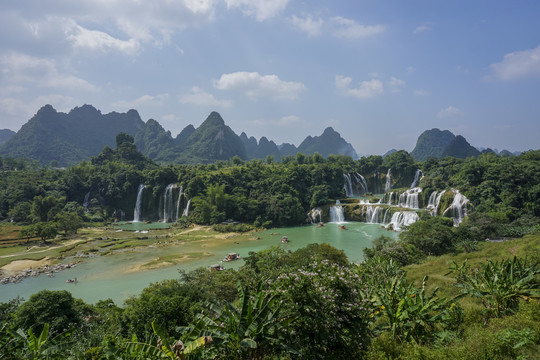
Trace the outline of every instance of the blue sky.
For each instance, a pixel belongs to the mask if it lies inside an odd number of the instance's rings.
[[[218,111],[234,132],[297,145],[308,135],[317,136],[330,125],[363,155],[382,154],[392,148],[411,151],[422,131],[433,128],[446,129],[463,136],[474,146],[519,151],[540,148],[540,1],[530,1],[344,0],[175,0],[132,1],[122,0],[5,0],[0,3],[0,127],[16,131],[46,103],[61,111],[68,111],[77,105],[92,104],[103,112],[138,110],[143,120],[155,119],[175,136],[188,124],[198,127],[211,111]]]

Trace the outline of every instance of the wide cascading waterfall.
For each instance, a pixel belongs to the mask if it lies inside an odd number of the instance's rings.
[[[340,205],[330,206],[330,222],[339,223],[341,223],[345,221],[344,216],[344,211],[342,206]]]
[[[142,220],[142,197],[145,186],[144,184],[140,184],[138,188],[136,202],[134,211],[133,222],[141,222]]]
[[[385,193],[392,189],[391,174],[391,169],[389,168],[386,175],[385,190],[384,188]]]
[[[417,187],[416,188],[410,189],[401,194],[399,198],[399,206],[414,209],[419,209],[419,194],[422,190],[421,188]]]
[[[413,211],[400,211],[393,213],[390,223],[385,226],[389,227],[391,226],[393,230],[399,231],[404,227],[409,226],[419,220],[419,217],[417,213]]]
[[[453,192],[454,192],[454,196],[452,204],[444,211],[442,215],[446,216],[450,215],[454,222],[454,226],[458,226],[463,220],[467,215],[467,205],[469,202],[468,198],[459,192],[456,188]]]
[[[410,187],[411,188],[415,188],[419,183],[422,177],[423,179],[423,174],[421,170],[419,169],[418,169],[415,174],[414,180],[413,181]]]

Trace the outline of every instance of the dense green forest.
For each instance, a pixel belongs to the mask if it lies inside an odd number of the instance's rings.
[[[345,197],[344,174],[362,173],[370,190],[364,195],[376,203],[386,181],[395,189],[409,188],[419,168],[423,174],[420,183],[424,204],[431,192],[454,188],[468,197],[474,209],[458,227],[447,217],[421,214],[420,220],[401,233],[399,242],[381,237],[365,253],[366,261],[361,264],[350,263],[344,253],[327,245],[312,245],[292,253],[275,247],[248,256],[239,271],[210,272],[205,269],[179,274],[178,279],[153,284],[121,306],[105,299],[92,306],[72,297],[69,292],[44,290],[28,298],[0,304],[0,354],[7,359],[36,358],[111,359],[319,359],[408,359],[533,359],[540,345],[539,309],[540,151],[530,151],[517,156],[499,156],[489,152],[474,158],[431,158],[419,163],[403,150],[384,157],[372,156],[354,160],[347,156],[296,155],[275,159],[245,161],[238,157],[206,165],[160,166],[137,151],[132,135],[118,134],[115,149],[106,146],[100,155],[67,169],[37,167],[35,163],[2,157],[0,179],[0,219],[22,225],[19,236],[47,240],[61,233],[67,236],[86,224],[103,224],[133,213],[140,183],[145,185],[149,198],[145,210],[157,219],[167,184],[177,184],[192,202],[190,215],[179,218],[175,226],[186,226],[190,223],[215,225],[231,218],[252,228],[305,224],[307,213],[314,207],[326,207]],[[483,242],[484,238],[512,238],[516,240],[499,243]]]

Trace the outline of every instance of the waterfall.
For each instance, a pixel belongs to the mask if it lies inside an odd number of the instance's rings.
[[[357,173],[356,174],[356,175],[358,182],[362,187],[363,189],[363,193],[365,193],[369,192],[366,180],[365,179],[361,174]]]
[[[462,222],[464,217],[467,216],[467,205],[469,202],[468,198],[459,192],[456,188],[454,191],[454,198],[452,204],[444,211],[442,215],[445,216],[449,213],[453,220],[454,226],[458,226]]]
[[[344,185],[345,192],[347,197],[351,197],[353,196],[352,183],[351,179],[350,174],[343,174],[345,182]]]
[[[414,188],[415,187],[419,184],[419,181],[422,177],[423,179],[423,174],[421,170],[419,169],[417,169],[413,182],[410,187],[410,188]]]
[[[182,216],[188,216],[189,208],[191,200],[192,199],[188,199],[187,204],[184,210],[183,211]]]
[[[385,193],[392,189],[391,175],[391,169],[389,168],[386,175],[385,192]]]
[[[335,206],[330,207],[330,222],[332,222],[341,223],[345,221],[344,218],[344,216],[343,207],[339,205],[335,205]]]
[[[392,198],[394,194],[394,192],[390,192],[388,196],[388,200],[387,203],[388,205],[392,205]]]
[[[164,195],[163,219],[163,222],[173,221],[174,217],[173,194],[173,189],[177,186],[174,184],[169,184],[166,188]]]
[[[360,196],[365,193],[368,192],[368,188],[367,183],[365,179],[361,174],[357,173],[351,174],[343,174],[344,178],[344,187],[347,198],[348,197]]]
[[[428,202],[427,209],[434,209],[435,207],[435,201],[437,197],[437,191],[433,191],[430,195]]]
[[[386,226],[388,227],[392,225],[393,230],[399,231],[404,227],[409,226],[419,220],[419,217],[417,213],[413,211],[400,211],[393,214],[389,224]]]
[[[436,190],[432,192],[428,201],[427,209],[429,210],[430,215],[435,216],[437,215],[439,204],[443,194],[445,193],[445,189],[439,193],[438,194]]]
[[[388,207],[385,212],[383,217],[383,221],[382,224],[385,225],[387,224],[388,214],[390,213],[390,209]]]
[[[368,206],[366,214],[366,221],[367,223],[378,224],[380,223],[379,219],[382,209],[380,206]]]
[[[89,202],[90,192],[87,192],[85,195],[83,202],[83,207],[85,207],[85,212],[89,212],[88,211]]]
[[[381,181],[380,174],[378,170],[375,170],[373,177],[372,183],[373,187],[372,192],[376,194],[378,194],[382,193],[381,188]]]
[[[179,190],[177,202],[176,207],[176,216],[175,221],[178,221],[178,219],[180,215],[180,202],[183,195],[183,189],[181,185]]]
[[[142,196],[145,186],[144,184],[140,184],[138,188],[136,202],[134,211],[133,222],[141,222],[142,220]]]
[[[414,209],[419,209],[419,194],[422,190],[421,188],[417,187],[416,188],[410,189],[401,194],[399,198],[399,206]]]
[[[312,224],[317,223],[321,223],[322,221],[322,210],[319,208],[314,208],[307,214],[309,219]]]

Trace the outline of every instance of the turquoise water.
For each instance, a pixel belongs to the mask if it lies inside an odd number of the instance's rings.
[[[44,275],[33,278],[28,278],[17,284],[0,285],[0,303],[20,296],[26,299],[31,295],[43,289],[70,291],[74,297],[83,299],[86,303],[95,303],[100,300],[111,298],[117,305],[121,305],[129,297],[138,294],[151,283],[169,279],[178,278],[178,270],[182,269],[187,271],[219,263],[229,252],[236,252],[245,258],[250,251],[259,251],[276,245],[292,251],[313,243],[327,243],[345,252],[350,260],[356,262],[361,261],[363,257],[363,249],[370,246],[373,240],[382,235],[397,238],[397,233],[387,231],[379,225],[362,223],[345,223],[347,230],[340,229],[338,224],[329,223],[322,227],[312,226],[272,229],[254,234],[252,241],[233,237],[227,237],[217,242],[197,241],[159,247],[149,246],[143,249],[131,250],[108,256],[99,256],[88,258],[74,268],[58,272],[52,279]],[[204,257],[186,261],[181,264],[151,270],[137,271],[137,267],[161,256],[189,254],[191,253],[206,253]],[[240,260],[231,262],[223,262],[225,269],[240,267],[244,261]],[[281,240],[282,236],[287,236],[290,243],[282,244]],[[78,283],[67,283],[66,280],[76,278]],[[68,258],[66,262],[74,261]]]

